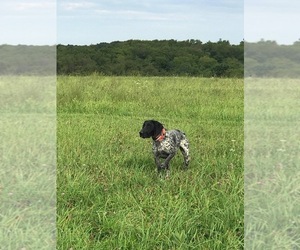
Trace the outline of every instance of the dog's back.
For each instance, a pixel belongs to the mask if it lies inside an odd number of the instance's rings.
[[[164,157],[170,154],[175,153],[176,153],[179,148],[183,148],[188,151],[189,147],[189,143],[186,137],[185,133],[177,129],[175,130],[167,130],[165,136],[165,138],[161,141],[153,141],[153,150],[154,154],[157,154],[161,156],[161,158],[166,158]]]

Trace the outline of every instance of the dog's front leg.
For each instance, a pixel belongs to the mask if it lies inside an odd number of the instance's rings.
[[[163,168],[169,169],[169,163],[171,159],[175,156],[176,152],[169,154],[167,158],[166,158],[164,163],[162,164]]]
[[[169,163],[171,159],[175,156],[176,152],[169,154],[167,158],[166,158],[164,163],[162,164],[161,165],[162,168],[166,169],[166,177],[169,177],[170,172],[169,167]]]
[[[162,168],[162,165],[160,161],[159,155],[158,154],[154,154],[155,162],[155,163],[157,167],[157,170],[159,173]]]
[[[161,163],[161,161],[158,153],[156,156],[155,154],[155,161],[157,168],[157,172],[159,177],[162,178],[162,170],[166,169],[166,177],[168,178],[169,176],[169,172],[168,165],[166,165],[164,161],[164,163]]]

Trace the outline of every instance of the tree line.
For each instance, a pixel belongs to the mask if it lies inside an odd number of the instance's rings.
[[[74,45],[58,45],[52,46],[0,45],[0,75],[51,75],[55,74],[64,75],[86,75],[94,73],[123,76],[135,75],[148,76],[191,76],[214,77],[241,77],[245,76],[262,77],[300,77],[300,40],[290,45],[278,45],[276,41],[262,40],[256,43],[241,42],[237,45],[232,45],[229,41],[221,40],[214,42],[203,43],[199,40],[178,41],[174,40],[156,40],[150,41],[130,40],[122,42],[101,43],[93,45],[80,46]],[[244,59],[245,61],[245,72],[244,69]]]
[[[279,45],[276,41],[266,40],[262,40],[256,43],[245,43],[245,76],[248,77],[250,76],[255,77],[283,77],[298,78],[300,75],[300,40],[295,42],[291,45]]]
[[[242,41],[239,45],[231,45],[229,41],[221,40],[217,42],[211,42],[203,43],[199,40],[175,41],[177,40],[156,40],[150,41],[131,40],[122,42],[118,41],[110,43],[101,43],[94,45],[85,46],[67,45],[57,45],[57,73],[65,75],[87,75],[95,72],[106,75],[111,75],[126,76],[130,75],[153,76],[178,76],[229,77],[243,77],[244,73],[244,67],[243,63],[244,53],[244,46]]]
[[[38,46],[16,45],[17,46],[9,45],[0,45],[0,75],[56,75],[56,46]]]

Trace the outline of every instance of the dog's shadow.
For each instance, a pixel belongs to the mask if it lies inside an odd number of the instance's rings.
[[[156,169],[154,160],[150,156],[138,157],[132,156],[128,158],[123,162],[123,167],[129,169],[127,170],[131,170],[136,171],[137,170],[150,173],[151,172],[155,171]]]

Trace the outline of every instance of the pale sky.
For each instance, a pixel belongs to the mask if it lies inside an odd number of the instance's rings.
[[[300,31],[299,27],[300,19],[300,0],[287,0],[289,1],[281,0],[244,0],[244,37],[246,41],[258,41],[262,39],[269,40],[274,40],[281,44],[291,44],[294,42],[299,40],[300,36]]]
[[[255,42],[261,39],[270,40],[275,40],[282,44],[291,44],[300,38],[298,25],[300,21],[300,0],[244,0],[122,0],[25,0],[0,0],[0,19],[1,23],[0,30],[0,44],[28,44],[39,45],[68,44],[87,45],[103,42],[122,41],[132,39],[148,40],[161,39],[174,39],[179,40],[198,39],[204,42],[211,41],[228,40],[233,44],[237,44],[244,39],[248,41]]]
[[[15,44],[38,45],[51,45],[56,44],[57,37],[56,28],[56,0],[0,0],[0,44],[10,44],[17,45]]]
[[[220,39],[228,40],[233,43],[238,43],[243,40],[243,1],[237,0],[127,0],[103,0],[99,1],[93,0],[84,1],[60,0],[58,3],[58,42],[65,44],[87,44],[103,42],[120,41],[132,39],[150,40],[159,39],[174,39],[178,40],[197,39],[204,41],[217,41]]]

